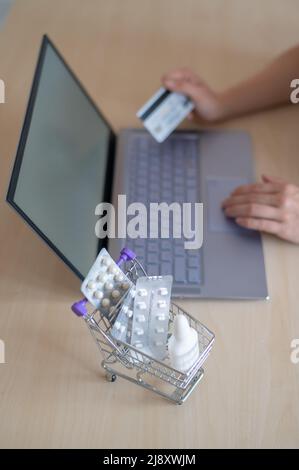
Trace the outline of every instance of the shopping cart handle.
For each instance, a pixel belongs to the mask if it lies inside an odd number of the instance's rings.
[[[86,316],[88,312],[86,307],[88,300],[85,298],[82,299],[74,303],[71,307],[72,310],[77,316],[82,317]]]
[[[134,260],[136,258],[136,254],[133,251],[126,247],[124,247],[121,251],[120,256],[116,263],[119,267],[123,262]]]

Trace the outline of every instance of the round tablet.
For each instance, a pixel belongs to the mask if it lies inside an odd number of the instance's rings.
[[[109,265],[110,267],[111,262],[110,258],[107,256],[106,256],[102,258],[102,263],[103,265],[108,267]]]
[[[129,310],[126,312],[128,318],[131,318],[133,315],[133,311],[131,309],[127,309]]]
[[[121,286],[123,290],[127,290],[129,287],[129,283],[127,282],[123,282]]]
[[[113,295],[111,296],[115,299],[118,299],[120,296],[120,292],[117,290],[113,290],[111,295]]]
[[[131,296],[134,300],[136,293],[136,289],[134,288],[132,289],[131,290]]]
[[[138,290],[138,295],[142,297],[148,296],[147,295],[147,290],[143,288],[142,288]]]
[[[104,308],[106,308],[110,306],[110,300],[108,298],[104,298],[101,303]]]
[[[91,280],[87,283],[87,288],[91,290],[95,289],[96,285],[95,281]]]
[[[105,283],[105,288],[108,290],[112,290],[113,288],[113,283],[112,283],[108,281]]]
[[[126,313],[127,313],[129,308],[128,305],[124,305],[122,308],[123,312]]]
[[[97,281],[101,282],[105,282],[105,281],[107,277],[105,273],[100,273],[97,277]]]
[[[103,292],[100,290],[98,290],[94,292],[94,297],[97,299],[102,299],[103,297]]]
[[[117,273],[117,268],[113,265],[111,265],[108,270],[110,272],[108,273],[115,274]]]

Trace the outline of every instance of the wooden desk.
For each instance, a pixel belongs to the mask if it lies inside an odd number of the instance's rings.
[[[290,341],[299,337],[298,291],[299,265],[299,248],[270,237],[264,239],[267,273],[271,300],[258,302],[185,301],[181,304],[216,332],[216,344],[206,366],[206,376],[198,389],[181,408],[119,379],[114,385],[106,382],[99,366],[99,356],[84,324],[70,313],[70,305],[79,293],[79,282],[3,201],[22,121],[42,34],[48,33],[115,128],[139,125],[134,113],[157,87],[161,73],[177,65],[191,65],[214,86],[221,87],[245,77],[267,62],[269,58],[298,41],[298,5],[292,1],[266,0],[262,1],[216,0],[164,0],[155,2],[151,0],[89,0],[83,3],[79,0],[18,0],[0,33],[0,76],[6,83],[6,104],[0,106],[1,221],[0,225],[1,283],[0,336],[6,343],[6,364],[0,364],[0,447],[98,447],[102,448],[269,447],[299,447],[299,365],[290,363]],[[299,146],[298,107],[290,107],[230,122],[225,126],[247,129],[253,136],[258,173],[265,171],[299,182],[298,150]]]

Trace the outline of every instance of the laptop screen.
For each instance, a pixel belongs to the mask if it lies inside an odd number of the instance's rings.
[[[7,199],[30,224],[80,277],[84,277],[93,263],[101,246],[95,234],[95,206],[102,201],[109,201],[112,178],[113,143],[114,139],[113,132],[48,38],[44,36],[34,80]]]

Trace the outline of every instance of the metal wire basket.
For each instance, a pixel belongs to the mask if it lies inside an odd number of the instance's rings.
[[[177,404],[182,404],[188,397],[205,374],[202,366],[209,354],[215,338],[214,334],[200,322],[174,303],[170,304],[169,338],[172,333],[173,321],[177,314],[183,314],[188,320],[190,326],[196,330],[198,335],[200,355],[198,359],[187,372],[182,372],[171,367],[168,356],[165,360],[160,361],[142,352],[129,344],[114,338],[110,332],[124,300],[125,295],[107,316],[99,309],[88,311],[86,298],[72,305],[72,310],[78,315],[83,317],[103,357],[102,366],[106,371],[106,378],[113,383],[118,376],[130,381],[172,401]],[[122,269],[135,285],[138,276],[147,274],[135,255],[130,250],[124,249],[118,262],[119,265],[123,264]]]

